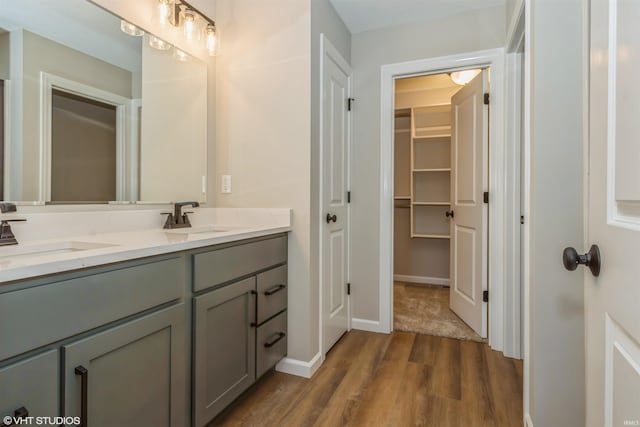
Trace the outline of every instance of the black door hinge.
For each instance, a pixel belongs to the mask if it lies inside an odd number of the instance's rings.
[[[489,202],[489,192],[487,191],[486,190],[483,194],[483,202],[488,204]]]
[[[351,284],[349,283],[347,283],[347,295],[351,295]]]
[[[524,225],[525,223],[525,219],[524,215],[521,215],[520,218],[520,224]]]
[[[485,93],[484,96],[484,105],[489,105],[490,103],[490,95],[489,93]]]
[[[483,293],[483,302],[489,302],[489,292],[488,290],[484,290]]]
[[[347,111],[352,111],[352,106],[355,101],[355,99],[353,98],[348,98],[347,101]]]
[[[347,203],[351,203],[351,191],[348,191],[347,194]]]

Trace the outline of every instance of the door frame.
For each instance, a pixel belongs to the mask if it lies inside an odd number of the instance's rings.
[[[320,36],[320,70],[319,98],[320,102],[319,115],[319,139],[320,147],[319,164],[318,219],[318,233],[319,265],[318,274],[319,280],[318,291],[319,299],[318,303],[319,313],[319,354],[322,361],[325,359],[324,346],[323,290],[324,284],[323,270],[324,266],[324,251],[323,232],[325,225],[323,218],[326,208],[323,200],[324,184],[323,186],[324,174],[323,148],[324,140],[324,69],[326,56],[331,56],[335,61],[345,72],[348,76],[349,86],[349,93],[348,98],[352,96],[353,71],[350,65],[326,36],[323,32]],[[346,234],[347,242],[346,260],[345,264],[347,271],[347,282],[351,281],[351,205],[347,202],[347,226],[348,230]],[[352,129],[352,115],[347,113],[347,133],[348,137],[347,146],[348,159],[347,164],[347,188],[351,189],[351,175]],[[347,331],[352,329],[352,313],[351,296],[347,294]]]
[[[54,89],[69,93],[116,107],[116,201],[127,201],[127,188],[127,174],[131,160],[131,152],[137,152],[137,141],[131,144],[128,137],[131,133],[130,129],[131,125],[130,113],[132,100],[113,93],[45,72],[40,72],[40,108],[39,117],[40,123],[39,158],[40,164],[39,187],[39,201],[51,202],[51,171],[52,139],[51,135],[52,129],[52,98]]]
[[[394,83],[396,79],[420,75],[436,74],[460,69],[489,67],[491,71],[490,141],[489,146],[489,184],[491,208],[489,217],[488,250],[488,288],[491,302],[488,315],[489,327],[489,345],[496,350],[503,351],[505,336],[504,325],[511,325],[512,318],[505,319],[505,305],[509,303],[505,298],[505,277],[503,267],[508,260],[507,254],[520,248],[509,248],[506,239],[507,230],[504,219],[508,216],[505,193],[506,171],[505,142],[505,50],[501,48],[492,49],[419,60],[385,65],[381,66],[381,90],[380,193],[380,204],[379,301],[380,332],[390,333],[393,329],[393,193],[393,139]],[[518,306],[509,312],[516,312],[519,319],[520,311]]]

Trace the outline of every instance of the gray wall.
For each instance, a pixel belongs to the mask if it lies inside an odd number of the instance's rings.
[[[505,11],[503,6],[466,13],[435,21],[411,24],[355,34],[352,38],[352,63],[354,70],[354,92],[357,97],[354,113],[354,137],[352,151],[352,186],[354,201],[352,205],[352,278],[354,301],[353,318],[379,321],[379,276],[377,267],[379,263],[379,232],[380,122],[380,69],[382,65],[492,48],[503,47],[505,43]]]
[[[584,357],[583,276],[581,272],[568,273],[562,266],[561,255],[564,247],[571,246],[583,251],[583,102],[583,85],[587,76],[583,68],[582,39],[582,26],[583,0],[532,0],[530,18],[531,72],[531,212],[530,217],[531,237],[530,308],[531,312],[530,361],[530,413],[535,426],[585,426],[584,386]]]
[[[0,34],[0,79],[6,80],[10,78],[10,35],[9,31],[4,33]]]

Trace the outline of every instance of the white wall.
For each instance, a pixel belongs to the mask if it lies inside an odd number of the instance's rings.
[[[524,0],[506,0],[506,20],[507,36],[509,36],[513,30],[517,16],[519,11],[522,7]]]
[[[382,65],[499,47],[503,47],[505,43],[505,11],[503,6],[466,13],[435,21],[412,24],[355,34],[352,38],[352,65],[354,69],[355,94],[356,98],[354,114],[354,141],[352,153],[352,189],[353,193],[352,216],[352,292],[354,304],[354,318],[375,321],[379,321],[379,276],[377,267],[379,259],[379,249],[378,232],[379,228],[380,128],[380,69]]]
[[[585,426],[584,359],[583,272],[568,272],[564,270],[561,259],[563,248],[571,246],[583,251],[583,102],[583,85],[587,76],[583,67],[583,54],[582,23],[584,2],[580,0],[530,0],[528,35],[531,59],[528,70],[531,80],[531,200],[530,227],[531,231],[530,312],[530,415],[535,426]]]

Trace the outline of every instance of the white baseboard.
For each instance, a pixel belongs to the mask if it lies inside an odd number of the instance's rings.
[[[276,366],[276,371],[277,371],[306,378],[311,378],[321,365],[323,361],[321,352],[319,352],[308,362],[297,360],[298,359],[286,358],[282,359]]]
[[[525,427],[534,427],[530,414],[526,414],[525,419]]]
[[[447,278],[442,278],[421,276],[399,275],[394,275],[393,277],[394,281],[398,281],[411,283],[426,284],[438,285],[445,286],[449,286],[450,280]]]
[[[351,325],[352,329],[362,330],[364,331],[380,333],[389,333],[385,330],[381,327],[380,321],[375,321],[363,319],[352,318]]]

